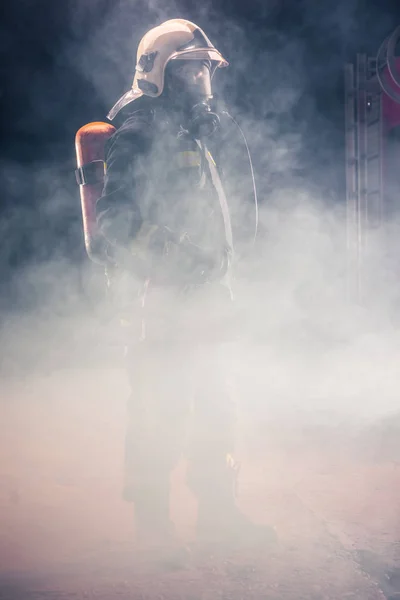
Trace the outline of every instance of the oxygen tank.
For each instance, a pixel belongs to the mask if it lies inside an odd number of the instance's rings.
[[[105,165],[105,143],[113,134],[116,130],[113,125],[103,122],[92,122],[80,128],[75,136],[75,144],[77,163],[76,176],[80,191],[85,247],[89,258],[94,262],[103,265],[107,265],[106,250],[107,242],[97,229],[96,214],[96,204],[102,193],[104,183]]]

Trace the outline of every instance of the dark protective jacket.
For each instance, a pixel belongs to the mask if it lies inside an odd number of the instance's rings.
[[[96,210],[99,229],[116,251],[116,256],[132,257],[131,268],[135,270],[134,256],[139,257],[141,275],[151,277],[158,265],[158,274],[165,283],[197,283],[209,280],[221,279],[227,271],[231,252],[229,238],[220,200],[210,168],[210,156],[206,156],[206,150],[185,132],[172,115],[163,110],[144,108],[131,114],[106,144],[106,173],[103,193],[97,204]]]

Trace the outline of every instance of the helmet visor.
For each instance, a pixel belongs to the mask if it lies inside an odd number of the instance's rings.
[[[209,60],[218,63],[218,67],[227,67],[229,64],[223,57],[217,49],[213,48],[190,48],[173,53],[169,60],[179,59],[180,60]]]

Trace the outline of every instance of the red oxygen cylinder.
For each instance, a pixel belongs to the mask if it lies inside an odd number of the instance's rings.
[[[76,177],[80,188],[80,193],[85,247],[89,257],[94,263],[107,264],[106,251],[106,241],[97,229],[96,214],[96,204],[103,191],[105,167],[105,143],[113,134],[116,130],[113,125],[103,122],[92,122],[80,128],[75,136],[75,145],[77,161]]]

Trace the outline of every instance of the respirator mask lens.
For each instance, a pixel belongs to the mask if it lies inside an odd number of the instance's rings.
[[[187,61],[172,60],[169,66],[169,71],[171,88],[174,92],[175,98],[180,95],[181,99],[185,106],[189,121],[188,124],[188,130],[195,138],[200,139],[212,135],[218,127],[220,122],[218,115],[211,110],[210,103],[212,99],[211,75],[212,71],[212,65],[210,60],[185,60]]]
[[[191,60],[181,61],[177,59],[170,62],[169,68],[169,72],[175,84],[174,86],[184,93],[193,98],[194,101],[204,100],[212,97],[211,78],[211,62],[207,60]]]

